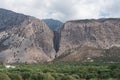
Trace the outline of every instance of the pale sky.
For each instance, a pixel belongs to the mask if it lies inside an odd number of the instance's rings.
[[[0,8],[8,9],[16,12],[25,14],[33,16],[41,19],[50,18],[57,19],[63,21],[79,19],[89,19],[96,18],[94,19],[101,18],[120,18],[120,0],[0,0]]]

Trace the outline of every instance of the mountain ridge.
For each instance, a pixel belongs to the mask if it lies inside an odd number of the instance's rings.
[[[50,61],[54,58],[55,52],[53,46],[53,33],[43,21],[38,19],[34,17],[29,16],[16,13],[12,12],[9,13],[9,10],[5,15],[0,12],[0,16],[2,19],[0,21],[1,22],[0,24],[4,24],[1,26],[6,28],[4,29],[2,29],[0,33],[0,47],[2,51],[0,53],[1,58],[0,59],[1,62],[10,63],[23,63],[27,62],[28,63],[32,63],[43,62]],[[4,51],[2,48],[4,45]],[[5,24],[8,23],[10,24]],[[5,11],[7,11],[6,9]],[[6,15],[7,13],[7,17]]]
[[[90,61],[88,60],[89,58],[92,62],[92,59],[99,58],[103,59],[102,57],[108,54],[108,53],[104,51],[108,49],[113,50],[118,50],[111,47],[114,47],[112,46],[120,47],[120,19],[118,18],[110,18],[98,19],[94,19],[76,20],[68,21],[65,23],[60,27],[56,30],[54,30],[50,29],[44,21],[34,17],[16,13],[8,10],[0,9],[0,58],[0,62],[9,63],[36,63],[40,62],[59,61]],[[118,57],[119,59],[119,50],[115,54],[116,59]],[[109,51],[109,53],[113,52],[114,51]],[[57,23],[53,23],[51,24],[55,24]]]
[[[91,19],[93,20],[79,20],[69,21],[64,24],[64,26],[59,29],[59,32],[61,36],[59,50],[57,54],[58,57],[63,55],[66,54],[66,51],[72,54],[70,55],[74,55],[69,57],[72,61],[71,57],[72,59],[72,57],[76,57],[79,55],[75,53],[81,53],[89,55],[89,54],[94,55],[90,53],[92,52],[90,52],[84,53],[86,49],[84,49],[87,47],[92,47],[98,49],[108,49],[114,46],[119,47],[120,47],[120,19],[115,19],[109,18],[111,19],[107,19],[101,20],[102,19],[95,20]],[[79,47],[78,51],[74,51],[74,49],[77,47]],[[70,49],[73,49],[73,53],[69,52]],[[83,49],[81,49],[85,46],[87,46]],[[96,54],[100,54],[98,53],[93,53]],[[94,57],[96,56],[92,56],[90,57]],[[80,58],[82,55],[79,57]],[[79,50],[80,48],[80,52]]]

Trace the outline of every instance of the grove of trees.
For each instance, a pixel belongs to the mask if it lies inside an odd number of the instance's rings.
[[[57,63],[52,63],[36,64],[18,64],[16,65],[15,63],[16,68],[8,68],[8,69],[4,67],[5,66],[1,64],[0,67],[0,80],[120,80],[120,64],[114,63],[88,63],[72,62],[58,62],[60,63],[55,62]]]

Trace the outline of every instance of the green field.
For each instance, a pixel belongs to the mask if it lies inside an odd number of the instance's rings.
[[[15,68],[5,68],[5,65],[0,64],[0,80],[120,80],[120,64],[114,63],[115,64],[111,63],[113,64],[107,63],[88,63],[72,62],[68,62],[70,63],[64,62],[55,62],[57,63],[52,63],[36,64],[20,64],[16,65],[16,64],[13,65],[17,67]]]

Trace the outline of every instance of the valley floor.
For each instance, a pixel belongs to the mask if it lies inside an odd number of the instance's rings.
[[[72,62],[50,62],[52,63],[48,63],[32,64],[19,64],[15,65],[17,64],[12,65],[12,67],[4,67],[7,65],[2,65],[1,63],[0,68],[0,80],[120,80],[120,64],[112,63],[113,64],[109,63],[88,63]]]

